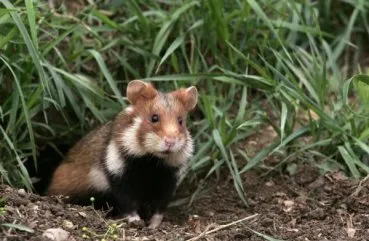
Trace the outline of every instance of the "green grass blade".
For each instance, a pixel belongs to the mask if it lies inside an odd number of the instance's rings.
[[[97,96],[102,97],[103,97],[103,92],[96,84],[96,83],[91,81],[91,80],[84,76],[83,75],[75,74],[68,73],[68,72],[61,69],[57,68],[54,67],[54,70],[59,73],[63,75],[67,78],[72,81],[72,83],[78,90],[87,91]]]
[[[25,179],[24,185],[26,186],[28,190],[32,190],[31,181],[28,172],[23,163],[13,143],[5,131],[2,127],[3,126],[0,126],[0,130],[5,140],[9,147],[15,155],[16,159],[22,175],[21,177],[24,179]]]
[[[29,35],[23,22],[18,13],[14,12],[10,12],[11,15],[21,34],[23,38],[35,66],[38,71],[41,82],[43,85],[48,91],[50,94],[50,91],[47,82],[45,73],[41,65],[41,61],[35,46],[32,41]],[[5,8],[11,9],[15,7],[7,0],[0,0],[1,3],[7,7]]]
[[[226,161],[233,177],[234,185],[241,199],[247,207],[247,202],[245,198],[245,194],[243,188],[243,184],[236,166],[236,170],[235,168],[232,164],[231,162],[235,162],[234,160],[230,160],[229,156],[228,156],[220,134],[218,129],[214,129],[212,133],[213,135],[214,141],[215,143],[218,147],[219,148],[224,160]]]
[[[35,15],[35,11],[32,0],[25,0],[26,6],[26,10],[29,24],[31,36],[33,41],[34,47],[35,45],[36,50],[38,49],[38,45],[37,30],[36,20]]]
[[[334,49],[333,56],[336,61],[342,53],[345,48],[345,45],[350,41],[350,37],[354,27],[354,24],[358,16],[359,12],[359,8],[355,8],[350,18],[349,22],[343,35],[340,39],[338,46]],[[360,0],[358,1],[361,2]]]
[[[211,17],[211,19],[215,26],[216,30],[222,41],[227,42],[229,39],[230,34],[229,33],[228,28],[223,11],[224,7],[223,1],[219,0],[208,0],[206,1]]]
[[[163,57],[162,57],[156,70],[156,74],[158,72],[160,67],[171,54],[182,44],[185,38],[185,36],[183,35],[178,37],[173,41],[173,42],[168,48],[166,52]]]
[[[111,20],[110,18],[105,15],[100,11],[96,9],[93,9],[90,13],[98,18],[104,23],[108,26],[109,26],[114,29],[121,30],[121,28],[116,22]],[[143,19],[145,19],[144,16]]]
[[[0,163],[0,177],[4,179],[6,183],[10,183],[8,184],[12,185],[12,181],[11,183],[7,170],[4,168],[2,163]]]
[[[278,141],[276,141],[274,142],[265,148],[264,148],[260,151],[241,169],[239,173],[241,174],[249,170],[254,167],[258,164],[262,162],[265,158],[269,156],[273,150],[277,147],[280,142]]]
[[[255,12],[265,23],[274,35],[282,47],[287,57],[291,60],[292,58],[287,50],[284,45],[278,33],[274,27],[272,23],[268,17],[264,12],[258,3],[254,0],[247,0],[248,3]]]
[[[173,22],[166,22],[158,33],[155,39],[152,50],[152,54],[155,56],[159,56],[160,53],[165,43],[168,38],[172,28],[173,28]],[[152,58],[152,59],[149,63],[149,65],[147,69],[147,72],[146,77],[150,77],[152,74],[156,60],[156,58]]]
[[[281,239],[277,239],[270,236],[256,231],[252,229],[250,229],[251,231],[260,237],[261,237],[267,241],[285,241]]]
[[[310,132],[310,128],[308,127],[302,127],[291,134],[284,139],[272,152],[272,153],[276,152],[283,147],[284,147],[292,141],[298,139],[298,138],[303,136],[309,133]]]
[[[247,207],[249,206],[245,198],[245,191],[243,187],[243,182],[238,169],[236,161],[232,152],[231,150],[230,152],[231,166],[229,167],[233,170],[232,173],[236,190],[237,191],[239,196],[243,202],[246,206]]]
[[[20,92],[17,91],[13,92],[11,101],[12,103],[9,115],[9,120],[8,124],[6,128],[6,131],[8,131],[16,125],[16,123],[19,107],[19,102],[20,96],[19,98],[19,93]],[[14,134],[12,135],[15,135],[15,132],[13,132]]]
[[[28,232],[29,233],[33,233],[35,232],[34,229],[28,227],[20,224],[6,223],[2,223],[1,225],[5,227],[10,228],[16,229],[22,231]]]
[[[247,87],[243,87],[241,99],[238,112],[235,121],[236,123],[240,123],[244,120],[247,104]],[[236,127],[239,128],[239,127],[240,126]]]
[[[112,76],[107,67],[101,55],[101,54],[94,50],[89,50],[89,51],[95,58],[107,81],[108,81],[109,85],[119,102],[123,107],[126,106],[125,102],[123,101],[123,97],[118,89],[118,88],[115,81],[114,81]]]
[[[5,64],[11,73],[14,79],[14,82],[16,86],[16,90],[18,93],[21,101],[23,113],[25,119],[29,137],[31,143],[32,155],[35,161],[34,164],[37,169],[36,147],[34,132],[32,125],[31,119],[29,115],[29,111],[23,92],[20,82],[17,76],[12,68],[3,57],[0,56],[0,60]]]
[[[163,48],[172,30],[174,25],[177,21],[178,19],[184,12],[198,4],[198,2],[196,1],[191,1],[184,4],[179,8],[172,14],[170,19],[163,24],[155,39],[152,50],[152,54],[158,57]],[[149,65],[147,69],[146,77],[150,77],[152,74],[156,60],[158,59],[154,58],[149,62]]]
[[[0,34],[0,49],[1,49],[11,41],[16,35],[18,33],[17,28],[12,28],[5,36],[1,36]]]
[[[133,0],[128,0],[127,3],[129,5],[130,9],[136,16],[141,24],[143,29],[145,33],[149,33],[149,25],[148,21],[143,13],[143,12],[139,7],[137,3],[137,1]]]
[[[66,106],[66,102],[65,97],[63,90],[65,89],[65,85],[64,82],[59,74],[55,71],[53,66],[47,61],[46,60],[44,64],[49,71],[55,83],[56,88],[58,95],[59,100],[58,101],[60,107],[64,107]]]
[[[345,162],[351,173],[355,178],[359,178],[360,176],[360,174],[357,168],[356,167],[354,157],[351,156],[347,150],[345,146],[338,146],[338,149],[342,157]]]

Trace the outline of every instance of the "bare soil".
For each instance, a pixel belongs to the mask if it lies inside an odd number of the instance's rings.
[[[66,204],[57,197],[43,197],[10,188],[4,185],[0,186],[0,196],[6,200],[2,205],[6,208],[0,215],[0,224],[8,223],[22,225],[32,229],[33,233],[6,226],[0,225],[0,240],[47,240],[42,238],[42,234],[46,229],[60,227],[69,232],[75,240],[121,240],[267,240],[261,236],[266,235],[281,240],[369,240],[369,180],[365,179],[359,181],[346,178],[342,173],[332,173],[322,176],[313,168],[305,165],[293,176],[279,174],[270,175],[266,178],[261,177],[256,171],[246,173],[243,177],[249,208],[241,201],[233,186],[232,178],[224,178],[214,184],[212,188],[193,202],[191,206],[184,204],[171,207],[168,211],[160,228],[156,230],[150,230],[146,227],[129,225],[123,220],[113,220],[105,218],[103,213],[95,210],[91,207],[83,207]],[[182,188],[181,194],[192,193]]]

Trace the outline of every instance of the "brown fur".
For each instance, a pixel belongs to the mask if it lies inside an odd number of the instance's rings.
[[[131,84],[135,87],[127,95],[131,103],[134,104],[134,115],[142,118],[142,122],[138,133],[137,133],[139,141],[142,144],[145,140],[145,135],[148,133],[153,132],[162,138],[165,136],[185,140],[187,136],[186,119],[187,112],[193,108],[193,101],[190,100],[191,98],[185,89],[180,89],[170,93],[165,96],[156,90],[153,85],[141,82],[136,83],[138,84]],[[151,116],[154,114],[158,114],[160,119],[159,123],[151,123]],[[182,118],[182,124],[180,125],[177,118]]]
[[[166,94],[159,93],[152,85],[141,81],[131,81],[127,88],[127,96],[132,105],[130,111],[124,110],[115,117],[114,122],[110,122],[91,132],[83,138],[71,149],[62,163],[57,169],[53,175],[51,183],[47,191],[47,195],[56,195],[60,194],[72,196],[87,194],[91,186],[89,176],[92,167],[102,167],[101,160],[104,160],[104,154],[110,139],[114,139],[119,150],[123,153],[122,138],[122,134],[126,129],[131,127],[134,118],[138,116],[142,121],[137,133],[140,147],[144,143],[146,134],[152,132],[161,137],[175,137],[186,142],[187,140],[186,118],[187,112],[193,109],[197,101],[197,91],[194,87],[186,89],[182,89]],[[154,113],[160,115],[160,121],[156,123],[151,123],[151,118]],[[181,126],[178,121],[178,117],[182,118],[183,122]],[[131,140],[123,140],[127,143]]]
[[[161,137],[167,136],[168,137],[176,137],[182,139],[186,137],[185,119],[187,114],[181,104],[177,99],[173,98],[169,100],[171,107],[170,109],[166,108],[165,104],[161,103],[163,100],[159,99],[162,97],[158,96],[142,105],[137,106],[138,112],[143,119],[138,135],[140,142],[143,143],[146,134],[150,132],[154,132]],[[154,114],[158,114],[160,119],[159,123],[151,124],[151,116]],[[183,121],[182,125],[179,125],[178,121],[178,117],[182,117]],[[169,129],[169,127],[173,126],[176,128],[174,129]]]
[[[110,122],[91,132],[83,138],[71,149],[62,163],[56,170],[53,176],[47,192],[48,195],[57,195],[61,194],[69,196],[72,196],[84,193],[89,190],[90,186],[88,176],[89,172],[93,166],[101,165],[100,160],[105,147],[105,141],[108,137],[111,122]]]

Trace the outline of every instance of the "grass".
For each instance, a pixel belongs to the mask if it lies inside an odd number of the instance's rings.
[[[123,94],[128,81],[134,79],[153,81],[163,90],[192,85],[197,85],[200,91],[199,110],[205,118],[192,118],[190,124],[196,144],[196,155],[191,161],[190,175],[219,176],[224,166],[233,176],[234,185],[242,200],[247,204],[241,174],[259,166],[267,173],[276,168],[264,161],[271,155],[278,154],[280,161],[277,167],[287,165],[289,170],[299,155],[308,155],[310,162],[320,166],[323,171],[339,168],[356,179],[369,174],[369,164],[366,157],[369,153],[368,90],[369,76],[365,75],[367,64],[362,61],[367,51],[365,47],[369,29],[368,20],[369,3],[364,0],[320,1],[313,3],[302,1],[245,0],[167,1],[95,1],[96,5],[87,4],[80,10],[71,14],[70,9],[58,5],[56,11],[50,11],[46,1],[16,1],[0,0],[0,120],[1,124],[0,161],[0,174],[3,181],[12,185],[32,188],[24,163],[32,160],[37,167],[40,150],[47,145],[56,148],[61,144],[71,144],[97,125],[109,119],[127,104]],[[252,157],[239,144],[266,125],[271,125],[279,137]],[[305,144],[303,137],[310,137],[311,141]],[[270,110],[263,107],[265,102]]]

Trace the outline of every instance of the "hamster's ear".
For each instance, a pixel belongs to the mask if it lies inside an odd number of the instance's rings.
[[[127,88],[126,95],[130,103],[133,105],[139,100],[150,100],[154,98],[158,94],[156,90],[153,86],[152,84],[139,80],[134,80],[129,82]]]
[[[186,110],[186,111],[190,111],[194,109],[197,103],[198,97],[198,92],[195,86],[191,86],[191,87],[185,89],[181,89],[177,91],[174,92],[174,96],[179,99],[182,103]]]

